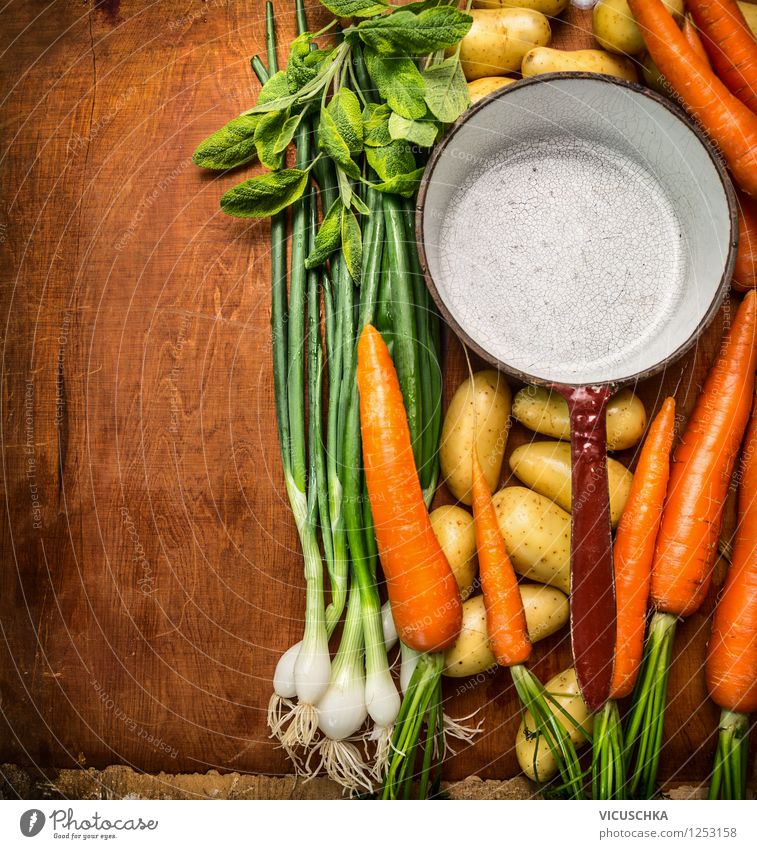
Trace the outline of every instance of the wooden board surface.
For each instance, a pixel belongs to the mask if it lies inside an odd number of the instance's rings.
[[[275,431],[269,347],[268,226],[221,216],[217,198],[240,177],[203,175],[189,161],[197,141],[252,103],[257,90],[248,59],[264,50],[261,0],[188,0],[26,3],[14,0],[0,14],[4,148],[0,171],[0,247],[2,263],[2,525],[0,529],[0,761],[54,766],[127,764],[146,771],[192,772],[211,768],[277,773],[288,771],[287,761],[266,736],[265,715],[274,663],[282,650],[300,637],[304,597],[299,552],[283,487]],[[708,771],[717,716],[706,697],[700,670],[714,590],[703,611],[681,626],[673,669],[662,777],[696,781]],[[502,672],[479,680],[447,682],[447,712],[456,717],[480,708],[486,732],[472,749],[463,747],[447,764],[446,777],[509,777],[517,772],[512,745],[518,720],[509,676]],[[690,358],[638,389],[652,413],[666,393],[675,391],[685,416],[721,337],[722,315]],[[570,663],[565,634],[538,645],[536,672],[544,678]],[[587,46],[586,16],[574,12],[555,28],[557,46]],[[450,341],[445,396],[463,376],[459,349]],[[277,3],[282,44],[293,37],[291,2]],[[520,427],[513,427],[510,448],[530,438]]]

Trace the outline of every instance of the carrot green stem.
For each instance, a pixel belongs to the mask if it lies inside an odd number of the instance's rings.
[[[650,622],[641,665],[624,734],[624,761],[627,766],[627,793],[630,798],[652,798],[655,793],[661,750],[669,671],[677,620],[672,614],[655,612]]]
[[[747,772],[749,745],[749,715],[722,709],[719,725],[719,735],[709,793],[709,799],[742,800],[746,798]]]
[[[598,800],[625,800],[625,771],[622,729],[617,702],[609,700],[595,718],[594,725],[592,756],[592,798]]]

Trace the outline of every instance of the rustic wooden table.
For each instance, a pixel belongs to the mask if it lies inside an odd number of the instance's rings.
[[[0,532],[0,761],[49,766],[128,764],[145,771],[203,771],[212,768],[273,773],[288,771],[287,761],[266,736],[265,712],[275,660],[301,634],[303,583],[294,530],[282,483],[275,431],[269,346],[268,224],[233,220],[221,215],[217,199],[239,176],[201,174],[190,162],[197,141],[252,103],[257,88],[248,57],[264,51],[262,0],[182,0],[30,3],[12,0],[0,14],[4,147],[0,168],[2,285],[2,528]],[[703,611],[678,629],[662,777],[696,781],[710,768],[717,713],[707,700],[701,670],[713,593]],[[456,717],[480,708],[486,733],[447,762],[447,777],[508,777],[518,772],[512,746],[519,717],[507,673],[477,682],[447,681],[448,712]],[[727,309],[690,358],[638,389],[651,412],[674,390],[685,416],[718,344]],[[570,662],[565,634],[538,645],[537,673],[546,678]],[[589,46],[585,15],[573,12],[555,28],[557,46]],[[458,350],[451,340],[447,356],[447,393],[464,374]],[[277,3],[282,45],[293,37],[291,1]],[[515,426],[510,447],[529,437]]]

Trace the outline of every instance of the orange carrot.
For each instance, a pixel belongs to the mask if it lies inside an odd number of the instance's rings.
[[[720,149],[736,181],[747,194],[757,198],[757,116],[743,103],[734,96],[712,71],[706,68],[689,45],[661,0],[629,0],[629,7],[642,32],[648,51],[659,70],[679,96],[688,112],[693,115]]]
[[[656,610],[678,616],[688,616],[698,609],[708,591],[718,543],[724,502],[741,440],[748,422],[757,360],[755,333],[757,326],[757,293],[753,290],[745,296],[730,330],[726,335],[717,359],[709,373],[673,459],[667,496],[656,546],[652,580],[652,601]]]
[[[739,203],[739,242],[733,277],[733,287],[739,291],[745,291],[757,287],[757,202],[740,192],[737,192],[737,199]]]
[[[433,531],[415,466],[407,419],[397,375],[388,350],[379,332],[368,324],[362,332],[358,346],[357,380],[359,392],[362,442],[366,480],[380,558],[386,580],[395,623],[399,637],[409,647],[422,652],[441,651],[454,643],[461,629],[462,609],[457,582]]]
[[[619,699],[628,695],[633,688],[642,656],[653,559],[669,475],[671,450],[674,437],[675,415],[675,399],[668,396],[650,427],[639,458],[633,482],[617,532],[614,548],[615,585],[617,612],[617,638],[611,698]]]
[[[750,424],[742,455],[739,501],[739,520],[733,549],[731,565],[714,615],[706,665],[706,680],[711,697],[720,707],[733,712],[750,713],[757,710],[757,395],[755,397]]]
[[[703,38],[705,48],[718,75],[730,91],[753,111],[757,112],[757,44],[735,0],[687,0],[687,6]]]
[[[473,454],[472,501],[478,557],[483,594],[486,611],[487,630],[492,651],[500,666],[509,666],[522,663],[530,656],[531,648],[521,596],[516,577],[500,531],[490,492],[474,445]]]
[[[686,41],[693,51],[702,61],[707,68],[711,67],[708,55],[698,31],[689,14],[686,14],[683,25],[682,32]]]

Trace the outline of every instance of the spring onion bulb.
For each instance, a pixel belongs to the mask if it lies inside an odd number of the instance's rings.
[[[388,601],[381,607],[381,620],[386,652],[390,651],[397,644],[398,637],[392,613],[390,601]]]
[[[400,687],[403,694],[406,693],[421,654],[403,643],[400,646],[401,657],[400,678]]]

